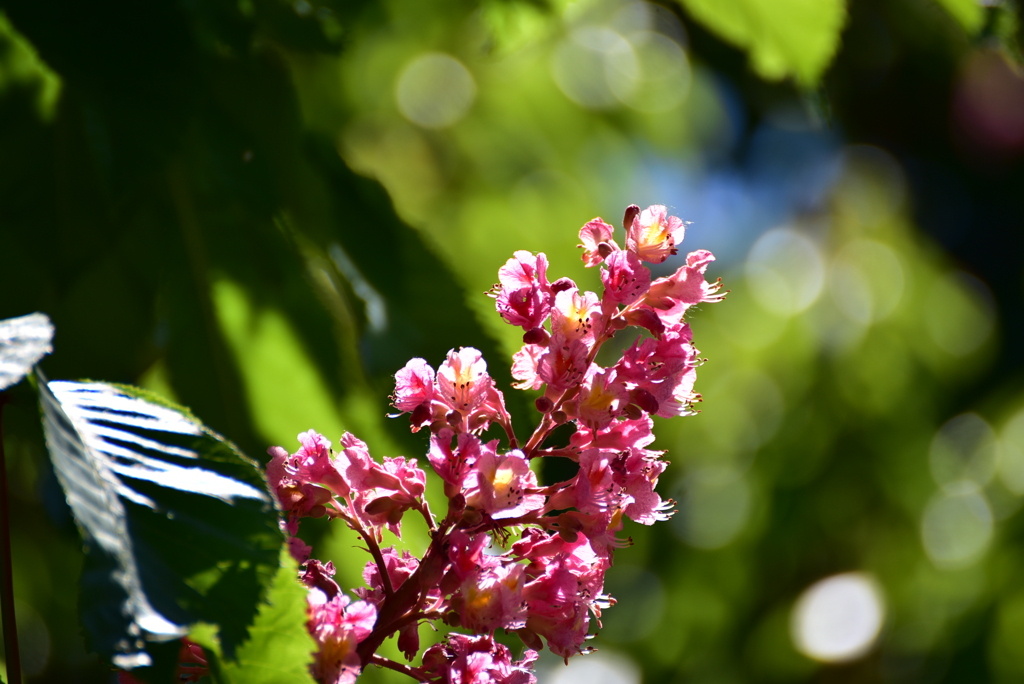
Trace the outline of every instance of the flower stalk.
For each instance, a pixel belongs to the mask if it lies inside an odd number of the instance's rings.
[[[449,510],[438,524],[425,498],[426,474],[413,459],[386,457],[378,463],[361,440],[346,432],[335,452],[326,438],[311,430],[298,436],[301,446],[295,453],[273,446],[266,476],[286,516],[282,523],[309,590],[309,629],[318,645],[311,673],[324,684],[350,684],[368,664],[391,668],[422,682],[536,684],[531,667],[543,647],[566,659],[589,651],[590,628],[615,601],[603,593],[604,578],[617,550],[631,543],[617,537],[625,517],[645,525],[669,518],[675,502],[663,500],[654,488],[667,464],[649,445],[654,441],[652,417],[691,416],[701,396],[692,390],[700,360],[683,314],[695,304],[721,301],[720,282],[708,283],[703,275],[714,257],[704,249],[689,254],[672,276],[654,279],[645,263],[660,264],[675,254],[686,224],[657,205],[642,211],[633,204],[624,213],[625,249],[615,243],[612,227],[597,217],[579,231],[585,266],[600,269],[603,294],[581,291],[571,279],[547,280],[547,256],[519,250],[499,271],[499,281],[489,293],[506,323],[523,328],[523,348],[513,356],[513,388],[541,392],[534,404],[543,416],[521,449],[504,398],[477,349],[452,350],[436,372],[425,359],[413,359],[397,372],[393,407],[408,415],[412,432],[429,432],[427,460],[444,485]],[[333,582],[334,565],[311,558],[312,549],[297,537],[301,518],[328,516],[341,520],[363,539],[370,556],[354,601]],[[414,509],[428,524],[431,542],[421,559],[381,544],[385,530],[400,538],[403,515]],[[532,459],[559,457],[575,462],[579,472],[570,480],[542,486],[530,466]],[[630,326],[642,333],[614,365],[603,367],[595,362],[603,344]],[[419,625],[442,621],[454,630],[441,642],[420,653]],[[421,657],[419,666],[397,664],[376,652],[393,635],[409,662]],[[518,660],[493,637],[497,629],[519,634],[526,649]],[[570,423],[576,428],[567,444],[544,446],[558,426]],[[508,449],[482,437],[493,425],[501,429]]]

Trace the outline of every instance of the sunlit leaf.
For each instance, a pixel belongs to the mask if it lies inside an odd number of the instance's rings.
[[[274,684],[281,682],[301,684],[313,682],[308,669],[316,646],[306,628],[307,613],[306,590],[297,579],[297,564],[287,551],[282,551],[281,566],[268,591],[266,603],[262,606],[250,630],[250,639],[237,648],[235,660],[225,660],[214,630],[207,625],[201,625],[189,637],[203,646],[211,662],[211,674],[216,684]]]
[[[218,625],[227,653],[243,641],[277,565],[283,538],[277,526],[277,514],[258,468],[225,440],[209,430],[187,412],[136,389],[102,383],[42,382],[40,386],[47,443],[57,476],[90,552],[82,576],[82,619],[95,650],[111,656],[115,665],[128,668],[151,665],[145,642],[171,640],[187,634],[187,625],[200,620]]]
[[[19,382],[43,356],[52,351],[53,326],[46,314],[35,313],[24,316],[0,321],[0,391]]]
[[[812,87],[818,82],[837,50],[840,36],[846,17],[846,6],[844,0],[678,0],[694,17],[726,40],[747,50],[753,67],[764,78],[774,80],[793,77],[805,87]]]

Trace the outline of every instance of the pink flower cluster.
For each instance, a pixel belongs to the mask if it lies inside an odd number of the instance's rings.
[[[452,350],[436,372],[424,359],[413,359],[397,372],[393,406],[410,417],[412,431],[429,430],[428,462],[444,484],[448,512],[438,521],[424,497],[426,475],[414,460],[386,457],[378,464],[361,441],[347,432],[335,454],[328,440],[311,430],[298,436],[301,446],[293,455],[280,447],[271,447],[267,476],[284,512],[293,555],[303,564],[302,580],[309,588],[309,629],[319,647],[312,673],[325,684],[351,683],[368,663],[396,669],[422,682],[534,684],[530,668],[543,646],[565,659],[585,651],[591,625],[614,600],[603,593],[604,577],[612,562],[624,516],[645,525],[669,518],[673,504],[654,491],[666,463],[653,449],[653,417],[689,415],[700,398],[693,390],[699,360],[684,313],[694,304],[721,301],[720,282],[708,283],[703,274],[714,256],[703,250],[690,253],[673,275],[655,279],[646,264],[660,264],[676,253],[686,225],[660,205],[641,210],[633,204],[624,212],[625,250],[616,244],[613,227],[596,217],[579,231],[585,265],[600,268],[603,294],[581,291],[571,279],[548,280],[546,255],[519,251],[499,270],[499,281],[490,292],[503,319],[524,329],[523,346],[513,357],[514,388],[537,391],[538,426],[524,444],[518,440],[502,395],[477,349]],[[341,592],[333,579],[334,567],[309,558],[311,549],[296,537],[301,518],[326,516],[340,519],[360,536],[371,556],[363,575],[367,586],[354,591],[356,602]],[[422,559],[381,544],[385,528],[400,538],[403,515],[410,510],[424,517],[432,540]],[[439,621],[459,630],[425,651],[418,667],[397,663],[375,654],[385,639],[393,635],[408,661],[420,654],[419,625]],[[530,463],[534,458],[566,457],[579,465],[575,476],[565,481],[541,485]],[[638,328],[636,339],[614,364],[603,367],[595,361],[602,344],[629,327]],[[497,630],[516,631],[527,648],[520,661],[493,638]],[[576,428],[567,444],[548,444],[554,429],[569,422]],[[509,444],[480,436],[495,424],[500,427]]]

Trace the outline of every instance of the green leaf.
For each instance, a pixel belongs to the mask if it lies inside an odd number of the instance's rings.
[[[985,23],[984,8],[979,0],[935,0],[964,28],[968,34],[973,36],[979,32]]]
[[[214,627],[202,624],[190,634],[190,638],[203,646],[207,653],[213,680],[219,684],[274,684],[281,682],[313,684],[308,668],[315,648],[315,643],[308,633],[306,625],[307,616],[306,589],[297,579],[297,564],[286,549],[281,552],[281,565],[268,592],[266,603],[262,605],[250,632],[250,639],[237,648],[235,660],[225,659]]]
[[[81,616],[93,648],[122,668],[145,667],[154,663],[146,643],[171,641],[188,633],[187,625],[200,621],[218,625],[225,651],[230,654],[244,639],[277,568],[284,537],[278,527],[278,515],[258,467],[187,412],[138,389],[93,382],[44,382],[39,383],[47,444],[56,474],[88,548],[82,579]]]
[[[726,40],[748,51],[753,68],[763,77],[770,80],[779,80],[793,76],[803,87],[810,88],[816,85],[837,51],[840,34],[846,19],[846,7],[843,0],[678,0],[691,15]]]
[[[0,321],[0,391],[5,389],[19,382],[43,356],[52,352],[53,325],[45,314],[34,313],[24,316]]]

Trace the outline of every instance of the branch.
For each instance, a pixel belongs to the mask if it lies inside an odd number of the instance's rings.
[[[365,531],[356,519],[353,516],[348,522],[363,539],[378,568],[385,593],[385,600],[393,595],[394,591],[384,558],[375,538],[369,533]]]
[[[406,675],[415,679],[419,682],[423,682],[426,678],[419,669],[404,665],[378,655],[373,655],[369,662],[378,666],[387,668]]]

